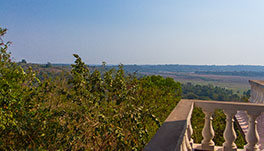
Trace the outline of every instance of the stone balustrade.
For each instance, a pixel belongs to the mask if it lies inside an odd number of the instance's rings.
[[[207,134],[203,134],[204,140],[203,140],[202,144],[202,148],[206,150],[213,150],[214,146],[214,144],[212,141],[213,137],[212,120],[212,113],[217,109],[222,109],[224,112],[226,116],[226,125],[225,129],[224,134],[225,141],[223,145],[223,150],[237,150],[236,146],[234,142],[236,138],[236,134],[234,130],[234,117],[238,110],[239,111],[246,111],[247,114],[249,119],[249,128],[246,137],[247,144],[244,148],[248,151],[255,151],[259,150],[258,144],[259,138],[257,131],[257,124],[256,119],[263,111],[264,113],[264,105],[262,104],[245,103],[235,102],[212,101],[207,101],[195,100],[193,101],[195,105],[196,106],[202,108],[206,116],[205,119],[205,124],[203,132]]]
[[[264,104],[264,81],[256,80],[249,80],[249,82],[251,86],[251,96],[249,100],[249,102],[259,104]],[[260,149],[263,150],[264,150],[264,113],[257,118],[257,122],[258,131],[260,138],[259,145],[260,143]],[[248,124],[249,122],[246,117],[241,116],[242,120],[247,122]],[[247,128],[246,130],[248,130]]]
[[[259,137],[257,131],[257,125],[256,119],[264,110],[264,104],[247,103],[235,102],[213,101],[195,100],[181,100],[174,110],[171,113],[165,122],[157,132],[156,134],[147,145],[144,150],[149,151],[179,151],[204,150],[215,150],[221,148],[225,151],[233,151],[237,150],[236,144],[234,142],[236,138],[236,134],[234,128],[234,117],[237,111],[244,111],[247,113],[249,120],[249,128],[246,137],[247,144],[244,146],[244,150],[249,151],[258,151],[259,149],[258,143]],[[205,114],[205,120],[204,127],[202,133],[203,139],[201,144],[194,144],[191,138],[192,132],[192,126],[190,121],[193,107],[198,107],[202,109]],[[212,116],[215,110],[222,109],[226,116],[226,125],[225,130],[223,135],[225,140],[222,147],[216,147],[213,141],[214,135],[214,131],[212,125],[213,120]],[[250,99],[263,98],[263,95],[260,95],[259,92],[255,91],[256,95]]]
[[[256,80],[249,80],[249,82],[251,86],[251,96],[249,100],[249,101],[253,103],[264,104],[264,81]]]

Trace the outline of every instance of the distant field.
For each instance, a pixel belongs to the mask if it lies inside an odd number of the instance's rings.
[[[158,72],[160,73],[155,73],[155,75],[160,75],[164,77],[170,77],[182,83],[186,83],[190,82],[194,84],[206,85],[210,84],[216,86],[222,87],[234,90],[235,92],[238,91],[241,95],[241,93],[250,89],[250,84],[249,86],[248,80],[252,79],[264,80],[264,77],[253,77],[239,76],[223,75],[219,75],[201,74],[197,74],[193,72]],[[153,73],[143,72],[142,73],[142,74],[151,75],[153,75]]]
[[[194,84],[206,85],[210,84],[216,86],[232,89],[235,91],[240,91],[240,95],[244,91],[250,89],[250,85],[248,84],[248,80],[251,79],[264,80],[264,66],[248,65],[222,65],[224,66],[218,65],[180,65],[174,64],[176,65],[125,65],[124,67],[126,71],[131,72],[136,72],[141,74],[150,75],[160,75],[166,77],[171,77],[177,81],[184,83],[190,82]]]

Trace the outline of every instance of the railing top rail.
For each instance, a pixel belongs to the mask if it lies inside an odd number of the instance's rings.
[[[187,125],[190,120],[193,108],[193,102],[189,101],[183,101],[181,100],[170,114],[163,124],[144,149],[144,151],[166,151],[179,150],[183,140],[187,126]]]
[[[251,111],[258,112],[264,112],[264,104],[258,104],[252,103],[240,102],[218,101],[196,100],[190,100],[184,99],[181,101],[185,101],[194,102],[195,106],[205,108],[214,109],[218,109],[235,110]]]
[[[249,80],[249,83],[252,85],[254,85],[264,88],[264,81],[262,80]]]

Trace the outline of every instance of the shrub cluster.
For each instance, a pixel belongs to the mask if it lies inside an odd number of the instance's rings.
[[[79,56],[75,54],[76,61],[72,66],[71,72],[62,75],[54,79],[46,78],[40,81],[30,67],[24,70],[21,66],[11,60],[7,49],[10,43],[5,43],[2,38],[7,30],[0,28],[0,95],[0,150],[21,150],[25,149],[42,150],[141,150],[155,133],[159,127],[180,99],[181,95],[181,85],[170,78],[163,78],[160,76],[149,76],[138,79],[133,75],[126,75],[121,64],[118,70],[112,69],[103,71],[93,70],[92,73]]]

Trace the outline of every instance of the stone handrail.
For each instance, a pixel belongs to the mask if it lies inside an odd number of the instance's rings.
[[[238,110],[246,111],[249,118],[249,128],[248,132],[246,136],[247,145],[244,147],[246,151],[259,151],[258,143],[259,137],[257,131],[256,119],[264,110],[264,105],[262,104],[245,103],[237,102],[212,101],[194,100],[181,100],[177,106],[170,115],[162,126],[157,132],[146,147],[145,150],[156,151],[176,150],[187,151],[191,151],[193,148],[193,143],[191,138],[192,132],[192,128],[190,120],[192,112],[193,106],[201,108],[205,114],[205,122],[204,127],[202,133],[203,139],[201,145],[195,146],[202,150],[215,150],[215,145],[213,141],[214,135],[214,131],[212,125],[212,116],[215,110],[219,109],[223,110],[226,116],[226,127],[223,135],[225,140],[222,147],[224,151],[232,151],[237,150],[236,144],[234,142],[236,138],[236,134],[234,128],[234,117]]]
[[[178,104],[170,114],[163,124],[150,141],[144,149],[146,151],[170,151],[187,150],[191,151],[192,149],[192,141],[191,137],[192,133],[192,129],[190,121],[193,108],[193,102],[180,101]]]

